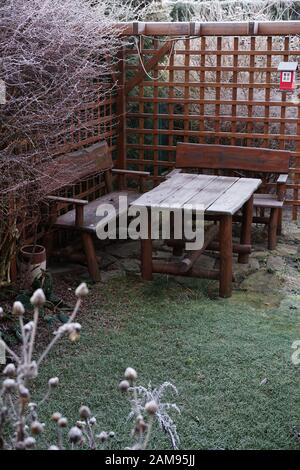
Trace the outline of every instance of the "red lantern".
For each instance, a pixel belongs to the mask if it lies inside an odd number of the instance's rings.
[[[298,63],[294,62],[281,62],[278,67],[278,71],[280,71],[280,90],[283,91],[292,91],[295,89],[296,83],[296,72],[298,68]]]

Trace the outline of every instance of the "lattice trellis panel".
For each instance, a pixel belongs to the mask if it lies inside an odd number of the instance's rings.
[[[141,37],[141,53],[144,64],[151,78],[143,72],[135,45],[125,50],[126,65],[125,69],[126,85],[126,147],[127,165],[134,169],[151,170],[155,183],[159,182],[162,174],[174,164],[176,142],[212,143],[273,148],[290,150],[294,152],[294,160],[290,165],[296,168],[291,171],[290,197],[286,204],[293,205],[293,217],[296,218],[299,204],[300,140],[300,108],[296,101],[297,93],[291,95],[279,91],[279,75],[277,71],[278,63],[282,61],[300,61],[299,39],[294,36],[266,36],[206,37],[179,39],[168,61],[172,42],[162,37]]]

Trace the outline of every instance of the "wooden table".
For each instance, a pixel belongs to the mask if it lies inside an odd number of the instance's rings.
[[[251,228],[253,213],[253,194],[261,184],[261,179],[217,176],[213,175],[200,175],[179,173],[165,181],[136,200],[132,205],[147,208],[148,212],[148,239],[141,239],[141,257],[142,265],[141,269],[143,279],[152,280],[152,272],[161,272],[178,275],[205,277],[219,280],[219,293],[221,297],[231,297],[233,276],[232,259],[233,251],[239,253],[239,262],[247,263],[251,247]],[[151,208],[163,208],[175,204],[180,209],[186,204],[203,204],[205,219],[213,220],[214,224],[208,229],[204,242],[203,248],[178,261],[172,262],[160,262],[152,259],[151,220]],[[198,257],[203,253],[205,249],[212,249],[220,252],[220,271],[207,271],[196,268],[194,264]],[[242,208],[242,222],[240,244],[232,244],[232,228],[233,216]],[[218,231],[219,238],[218,242],[213,241]],[[174,244],[176,250],[176,240]]]

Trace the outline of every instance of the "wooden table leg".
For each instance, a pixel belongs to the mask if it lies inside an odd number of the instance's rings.
[[[220,280],[219,293],[220,297],[230,297],[232,294],[232,277],[233,273],[232,264],[232,215],[223,215],[220,220]]]
[[[242,244],[251,245],[251,232],[253,216],[253,196],[244,204],[243,209],[242,223],[241,232],[240,243]],[[240,253],[238,257],[238,261],[239,263],[243,263],[245,264],[249,262],[249,254],[244,254]]]
[[[277,241],[277,231],[279,216],[279,209],[275,208],[274,210],[274,208],[270,210],[270,218],[268,228],[268,249],[273,251],[276,247]]]
[[[94,282],[99,282],[101,279],[101,277],[96,254],[92,237],[92,235],[88,233],[82,233],[81,235],[84,249],[88,267],[89,273],[91,277]]]
[[[153,276],[152,275],[153,270],[152,261],[152,250],[151,227],[151,214],[149,208],[148,210],[148,238],[146,239],[141,239],[141,270],[142,278],[145,280],[152,280]]]

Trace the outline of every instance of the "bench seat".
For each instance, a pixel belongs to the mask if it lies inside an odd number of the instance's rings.
[[[82,241],[85,257],[92,280],[97,282],[101,279],[98,263],[99,259],[96,254],[94,244],[94,239],[97,234],[97,225],[103,219],[102,227],[107,235],[105,225],[120,216],[119,201],[120,196],[127,197],[127,204],[122,211],[127,211],[129,204],[139,197],[141,193],[145,191],[145,184],[150,172],[127,169],[119,169],[113,168],[113,161],[107,143],[103,141],[73,152],[59,156],[53,160],[51,168],[48,172],[52,177],[54,184],[49,194],[45,199],[46,207],[45,211],[48,215],[44,238],[44,244],[49,258],[53,249],[53,243],[54,233],[61,230],[70,231],[76,230],[80,235]],[[81,184],[91,177],[100,176],[105,194],[93,201],[77,198],[77,194],[81,195]],[[138,181],[138,191],[133,191],[125,189],[127,177]],[[69,188],[74,187],[74,197],[67,197],[61,196],[57,192],[65,188]],[[100,204],[111,204],[113,208],[108,207],[104,216],[97,216],[96,212]],[[92,199],[95,194],[94,184],[84,190],[84,197]],[[114,183],[118,184],[118,190],[114,190]],[[62,178],[55,178],[56,175],[62,175]]]
[[[259,176],[263,181],[262,191],[266,191],[266,195],[258,192],[254,196],[253,205],[255,209],[262,209],[260,216],[254,215],[253,220],[254,223],[261,223],[268,226],[268,248],[271,250],[275,249],[277,240],[277,234],[281,234],[282,217],[282,213],[288,180],[289,167],[292,155],[290,151],[261,148],[236,146],[213,144],[199,144],[195,143],[181,142],[176,145],[176,158],[175,169],[168,174],[167,178],[171,177],[182,171],[191,170],[204,171],[209,170],[209,172],[217,175],[225,171],[227,175],[231,174],[242,177],[248,175],[252,177]],[[271,194],[267,191],[271,186],[275,188],[276,194]],[[272,181],[268,178],[272,174]],[[268,209],[266,215],[264,209]],[[238,214],[235,219],[239,218]]]
[[[254,195],[254,201],[253,203],[254,207],[266,208],[271,209],[279,209],[283,208],[284,204],[284,201],[281,201],[277,199],[277,195],[273,194],[262,194],[258,193]]]
[[[106,218],[107,222],[112,221],[115,217],[120,215],[119,200],[119,196],[127,197],[127,206],[123,212],[127,211],[129,204],[136,200],[141,194],[137,192],[128,190],[124,190],[120,191],[114,191],[86,204],[84,208],[84,217],[83,224],[79,226],[76,226],[75,221],[76,217],[76,213],[75,209],[69,211],[59,216],[54,225],[56,228],[63,229],[71,229],[93,233],[96,233],[96,227],[102,218]],[[101,204],[111,204],[116,210],[101,217],[96,215],[97,208]]]

